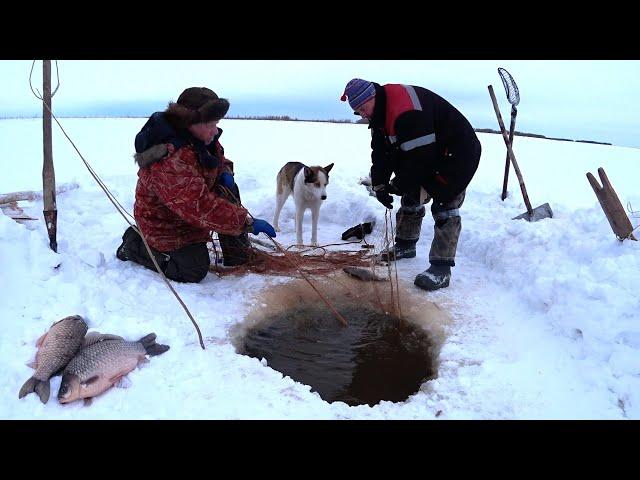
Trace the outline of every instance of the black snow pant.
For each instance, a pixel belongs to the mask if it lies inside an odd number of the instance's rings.
[[[225,235],[218,233],[218,237],[223,257],[223,265],[227,267],[241,265],[248,261],[251,248],[250,241],[246,232],[238,236]],[[233,203],[241,203],[240,194],[237,184],[235,184],[229,189],[233,196],[223,194]]]
[[[178,282],[197,283],[204,279],[209,270],[210,260],[206,242],[191,244],[176,250],[167,252],[162,252],[150,247],[160,268],[167,278]],[[158,271],[150,257],[142,239],[133,227],[129,227],[124,233],[122,245],[117,249],[116,256],[122,261],[130,260],[154,271]]]
[[[434,235],[429,254],[429,262],[434,265],[442,265],[455,266],[455,258],[459,236],[461,231],[461,218],[459,214],[459,209],[463,203],[466,191],[465,190],[448,203],[440,203],[434,199],[431,208],[432,215],[434,219]],[[413,195],[403,195],[401,199],[401,206],[396,213],[396,243],[400,246],[416,245],[420,235],[422,221],[425,214],[425,207]]]
[[[180,282],[197,283],[206,277],[210,264],[210,258],[206,242],[191,244],[174,251],[161,252],[151,248],[161,269],[167,278]],[[123,261],[131,260],[153,271],[157,271],[149,255],[142,239],[133,227],[129,227],[124,233],[122,245],[117,249],[116,256]],[[248,261],[250,249],[250,242],[247,232],[237,236],[218,234],[223,257],[223,266],[235,266],[244,264]],[[240,193],[238,188],[235,184],[230,190],[234,197],[229,199],[234,202],[240,202]]]

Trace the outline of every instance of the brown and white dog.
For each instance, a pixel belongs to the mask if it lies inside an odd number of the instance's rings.
[[[282,167],[277,176],[276,208],[273,223],[276,231],[280,231],[278,223],[281,210],[289,196],[293,194],[296,210],[296,243],[302,246],[302,223],[305,210],[310,208],[312,216],[312,227],[311,244],[317,247],[317,228],[320,206],[327,197],[326,192],[326,187],[329,182],[329,173],[333,166],[333,163],[325,167],[316,166],[308,167],[299,162],[289,162]]]

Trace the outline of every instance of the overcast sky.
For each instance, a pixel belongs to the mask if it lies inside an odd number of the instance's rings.
[[[64,60],[59,62],[60,87],[53,100],[54,113],[61,115],[130,115],[145,116],[165,108],[168,101],[175,101],[183,89],[192,86],[207,86],[231,101],[230,115],[285,115],[306,119],[355,119],[347,104],[339,101],[345,85],[352,78],[357,77],[381,83],[403,83],[423,86],[441,95],[460,110],[476,128],[499,128],[486,86],[493,84],[507,128],[511,109],[497,71],[498,67],[506,68],[516,80],[521,95],[516,126],[517,130],[564,138],[593,140],[640,148],[640,60],[567,61],[563,60],[412,60],[408,61],[370,60],[363,61],[345,60],[124,60]],[[41,115],[41,107],[29,88],[29,75],[33,60],[0,60],[0,117]],[[42,92],[42,61],[36,61],[31,83]],[[56,85],[55,63],[52,63],[52,85]]]

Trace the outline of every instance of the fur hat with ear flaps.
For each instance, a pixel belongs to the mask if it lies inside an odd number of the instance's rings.
[[[176,102],[170,102],[165,112],[165,116],[175,129],[185,129],[194,124],[199,123],[205,123],[210,121],[219,120],[225,116],[228,110],[230,105],[228,100],[224,98],[219,98],[217,94],[211,90],[205,87],[190,87],[183,91]]]

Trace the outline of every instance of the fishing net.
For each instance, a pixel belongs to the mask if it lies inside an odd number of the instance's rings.
[[[362,267],[372,267],[377,261],[378,257],[374,252],[374,245],[367,242],[365,238],[355,241],[317,246],[294,245],[286,248],[270,237],[270,243],[252,239],[248,250],[247,261],[238,266],[226,267],[220,267],[220,239],[212,238],[212,245],[210,249],[215,259],[209,270],[220,276],[224,276],[232,274],[239,275],[251,272],[285,276],[301,276],[308,275],[317,276],[326,275],[342,269],[347,266]],[[226,187],[219,186],[221,193],[232,202],[241,205],[239,197]],[[334,250],[327,247],[344,246],[351,244],[361,244],[361,248],[357,250]],[[388,247],[391,241],[388,234],[389,229],[387,225],[382,247]],[[246,252],[237,256],[245,257]]]
[[[304,246],[294,251],[294,246],[285,248],[275,242],[276,250],[267,250],[260,248],[264,244],[252,244],[245,264],[231,267],[224,267],[220,265],[219,243],[214,239],[210,249],[215,260],[210,267],[210,271],[221,277],[251,273],[255,273],[303,279],[318,295],[318,300],[322,300],[338,319],[346,326],[347,322],[337,310],[333,304],[334,299],[327,298],[327,292],[338,289],[351,295],[354,301],[362,305],[369,305],[385,313],[391,313],[401,320],[402,316],[397,280],[397,272],[387,263],[379,261],[379,255],[374,252],[374,246],[364,241],[324,245],[316,247]],[[346,267],[358,267],[363,273],[353,275],[361,280],[368,276],[367,272],[379,279],[383,278],[390,281],[371,281],[351,283],[345,283],[344,278],[332,274],[342,271]],[[341,246],[349,243],[353,244],[362,243],[361,250],[330,250],[329,247]]]
[[[310,277],[329,279],[329,275],[348,267],[357,267],[370,270],[372,276],[376,276],[375,266],[381,264],[379,255],[375,253],[375,246],[367,242],[365,238],[361,240],[320,246],[304,246],[296,245],[285,248],[272,238],[269,243],[252,240],[247,251],[246,262],[240,265],[229,267],[221,267],[219,254],[220,242],[212,237],[212,245],[211,250],[215,259],[209,270],[221,277],[229,275],[240,275],[248,273],[256,273],[303,278],[341,322],[346,325],[346,320],[337,312],[332,304],[313,283]],[[378,271],[384,270],[389,281],[389,307],[384,307],[381,293],[375,282],[371,282],[374,293],[373,298],[383,311],[392,310],[397,316],[402,317],[398,284],[398,276],[394,261],[392,267],[387,263],[385,268],[378,268]],[[380,248],[389,249],[394,243],[394,230],[391,212],[386,209],[384,237],[380,239]],[[327,247],[361,243],[360,250],[331,250]],[[222,193],[233,202],[240,205],[240,199],[223,186]],[[336,281],[334,276],[330,281]],[[265,249],[256,247],[257,244]]]
[[[209,270],[220,276],[235,275],[240,275],[248,273],[260,273],[283,276],[298,276],[299,272],[312,276],[323,276],[342,269],[347,266],[370,267],[375,263],[377,258],[373,250],[373,246],[363,241],[361,250],[332,250],[328,247],[358,243],[362,242],[346,242],[342,244],[331,244],[314,247],[307,246],[297,249],[292,246],[286,248],[275,242],[274,249],[259,248],[262,244],[252,243],[248,256],[247,262],[241,265],[230,267],[224,267],[220,265],[220,251],[219,242],[216,238],[209,249],[215,260]]]
[[[519,90],[515,81],[506,69],[502,68],[498,68],[498,72],[502,80],[509,103],[514,106],[518,105],[520,101],[520,97]]]

